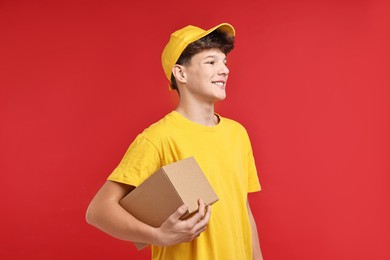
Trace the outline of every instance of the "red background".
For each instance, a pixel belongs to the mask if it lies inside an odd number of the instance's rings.
[[[237,120],[245,125],[251,137],[263,188],[262,192],[251,195],[250,199],[258,226],[264,258],[268,260],[330,260],[390,259],[390,194],[389,187],[390,159],[389,4],[385,1],[296,1],[278,0],[219,2],[201,0],[192,3],[174,0],[149,2],[111,1],[0,1],[0,173],[1,212],[0,259],[131,259],[149,259],[149,250],[137,252],[132,244],[114,239],[86,224],[84,217],[86,208],[94,194],[117,164],[135,135],[174,108],[177,98],[176,93],[170,92],[160,64],[160,54],[172,31],[188,24],[193,24],[206,28],[225,21],[232,23],[237,29],[236,48],[229,57],[230,71],[227,100],[217,105],[217,112]]]

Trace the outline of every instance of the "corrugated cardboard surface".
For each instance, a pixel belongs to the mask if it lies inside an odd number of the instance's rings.
[[[187,204],[189,208],[186,215],[190,215],[198,210],[198,199],[201,198],[207,206],[217,202],[218,198],[193,156],[189,158],[164,166],[146,180],[140,185],[127,195],[120,201],[120,205],[136,218],[145,223],[154,227],[158,227],[183,204]],[[139,243],[135,243],[138,249],[144,248],[145,244]]]
[[[201,169],[193,157],[191,157],[180,161],[163,167],[164,170],[183,202],[188,205],[188,210],[190,214],[198,210],[198,199],[202,199],[206,205],[210,205],[216,202],[218,198],[208,181],[204,175]]]
[[[183,203],[181,199],[170,182],[170,181],[162,168],[154,174],[131,192],[120,201],[120,204],[131,214],[138,219],[151,226],[155,227],[159,227],[163,221],[182,205]]]

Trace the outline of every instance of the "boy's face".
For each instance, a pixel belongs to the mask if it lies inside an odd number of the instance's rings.
[[[228,67],[226,65],[226,55],[218,49],[209,49],[194,55],[188,63],[184,67],[186,83],[186,88],[198,99],[209,102],[213,102],[225,99],[226,95],[225,89],[229,71]]]

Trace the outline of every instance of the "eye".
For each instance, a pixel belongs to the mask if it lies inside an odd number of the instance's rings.
[[[207,61],[206,64],[214,65],[215,63],[215,61]]]

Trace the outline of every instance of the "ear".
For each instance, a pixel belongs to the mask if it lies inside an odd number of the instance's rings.
[[[185,70],[184,66],[176,64],[175,64],[172,70],[173,75],[174,75],[177,82],[184,83],[186,82]]]

